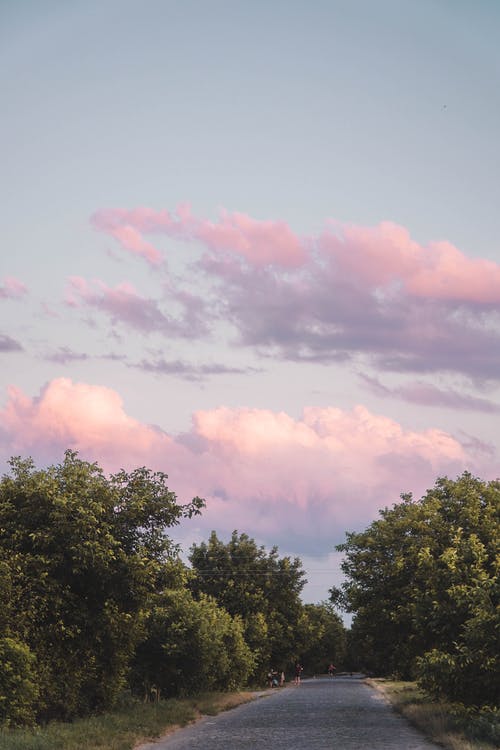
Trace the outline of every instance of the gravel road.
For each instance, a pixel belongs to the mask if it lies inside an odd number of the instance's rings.
[[[251,702],[214,717],[207,717],[156,742],[141,746],[141,750],[234,750],[346,750],[439,750],[438,746],[427,740],[404,719],[393,711],[381,694],[360,679],[339,676],[332,679],[327,678],[304,680],[301,685],[276,689]]]

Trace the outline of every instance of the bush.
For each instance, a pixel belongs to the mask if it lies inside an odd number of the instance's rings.
[[[203,596],[196,601],[186,589],[166,591],[149,614],[145,624],[146,636],[138,646],[132,670],[134,689],[147,699],[153,686],[163,696],[180,696],[206,690],[222,690],[235,689],[245,683],[253,667],[252,653],[244,640],[242,622],[237,618],[233,618],[210,597]]]
[[[14,726],[33,723],[35,716],[35,707],[38,696],[38,689],[35,679],[35,658],[26,644],[9,637],[0,638],[0,724],[7,726]]]

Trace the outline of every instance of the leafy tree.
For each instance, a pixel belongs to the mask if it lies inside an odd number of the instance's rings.
[[[318,604],[305,604],[298,626],[299,642],[296,656],[303,664],[307,673],[312,674],[325,674],[331,662],[339,669],[345,659],[346,649],[346,631],[341,619],[329,601]]]
[[[252,654],[243,637],[243,627],[240,618],[233,618],[224,610],[218,606],[213,598],[201,595],[199,600],[195,600],[187,589],[165,591],[148,615],[145,625],[145,637],[138,646],[132,670],[135,689],[148,695],[153,685],[163,696],[184,695],[203,690],[219,690],[236,689],[245,683],[253,667]]]
[[[344,602],[348,609],[356,613],[353,625],[353,636],[368,668],[381,673],[397,672],[404,676],[420,676],[422,684],[436,693],[470,704],[495,702],[498,698],[498,682],[499,564],[498,543],[500,536],[500,481],[485,483],[466,472],[455,481],[441,477],[419,502],[408,495],[402,496],[402,502],[380,513],[381,518],[373,523],[363,533],[347,535],[347,541],[338,547],[346,554],[343,568],[348,580],[342,591],[332,590],[332,599]]]
[[[166,484],[167,475],[140,468],[129,474],[123,471],[107,479],[97,464],[80,460],[75,452],[67,451],[61,464],[37,471],[32,460],[11,459],[11,474],[4,476],[0,483],[0,559],[9,565],[10,613],[6,636],[16,635],[35,657],[39,690],[38,715],[43,718],[70,717],[110,705],[123,686],[129,662],[141,632],[141,616],[149,596],[161,586],[168,568],[166,563],[178,553],[164,532],[182,518],[199,512],[203,502],[198,498],[182,507]]]
[[[297,558],[279,557],[277,546],[268,552],[245,534],[234,531],[229,542],[225,545],[213,531],[208,542],[191,547],[190,559],[195,575],[190,585],[196,597],[203,593],[214,597],[218,603],[232,615],[242,617],[245,630],[245,638],[256,658],[256,675],[260,677],[267,672],[269,665],[283,666],[294,656],[295,650],[296,631],[302,609],[300,594],[305,582],[301,561]]]

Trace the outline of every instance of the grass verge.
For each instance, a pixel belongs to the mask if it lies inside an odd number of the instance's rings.
[[[141,702],[130,701],[119,710],[96,716],[77,720],[71,723],[54,722],[44,727],[29,729],[0,730],[0,750],[130,750],[187,724],[204,715],[213,715],[249,701],[255,696],[249,692],[237,693],[206,693],[190,698],[165,700],[155,704],[145,704]]]
[[[382,679],[368,679],[367,682],[383,693],[397,711],[404,715],[408,720],[428,737],[448,750],[497,750],[500,746],[500,732],[499,713],[489,709],[473,711],[459,705],[434,700],[412,682],[393,681]]]

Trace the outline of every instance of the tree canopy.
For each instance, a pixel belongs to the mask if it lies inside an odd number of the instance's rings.
[[[150,595],[158,589],[166,575],[168,560],[176,556],[176,550],[165,531],[184,518],[200,512],[204,502],[197,497],[186,506],[179,505],[175,494],[167,488],[167,475],[140,468],[129,474],[123,471],[106,479],[98,465],[80,460],[75,452],[67,451],[63,463],[38,471],[31,460],[11,459],[11,473],[0,480],[0,567],[4,609],[0,619],[0,652],[13,669],[24,669],[24,679],[29,681],[36,671],[36,690],[29,690],[35,713],[41,718],[68,717],[109,706],[123,687],[129,663],[142,628],[142,613]],[[14,702],[13,692],[3,687],[3,706]],[[16,712],[9,709],[11,718]]]
[[[143,467],[106,476],[98,464],[81,460],[75,452],[67,451],[61,463],[38,470],[31,459],[12,458],[9,471],[0,481],[0,725],[5,726],[77,717],[110,707],[125,688],[141,697],[182,695],[202,690],[238,688],[250,680],[259,681],[272,665],[283,669],[303,652],[314,666],[340,653],[344,636],[340,621],[328,605],[304,606],[299,598],[306,578],[299,558],[280,557],[275,546],[269,552],[245,534],[234,533],[226,545],[215,536],[191,549],[191,569],[183,563],[168,530],[202,511],[205,502],[198,497],[182,506],[167,485],[167,475]]]
[[[222,542],[213,531],[208,541],[191,547],[190,559],[195,574],[190,584],[194,595],[207,594],[214,597],[219,604],[231,614],[242,618],[245,629],[245,636],[255,655],[257,673],[268,670],[270,664],[283,668],[297,656],[297,628],[302,611],[300,594],[305,583],[305,576],[300,558],[280,557],[276,546],[268,552],[245,534],[234,531],[228,543]]]
[[[341,590],[332,590],[332,600],[355,613],[351,639],[366,668],[382,674],[396,673],[404,677],[418,677],[423,686],[435,693],[468,704],[495,704],[498,700],[500,664],[498,650],[500,619],[499,573],[500,507],[500,481],[484,482],[466,472],[455,481],[443,477],[417,502],[409,495],[402,495],[402,502],[380,512],[380,517],[361,533],[349,533],[345,542],[337,548],[345,553],[343,568],[347,580]]]

